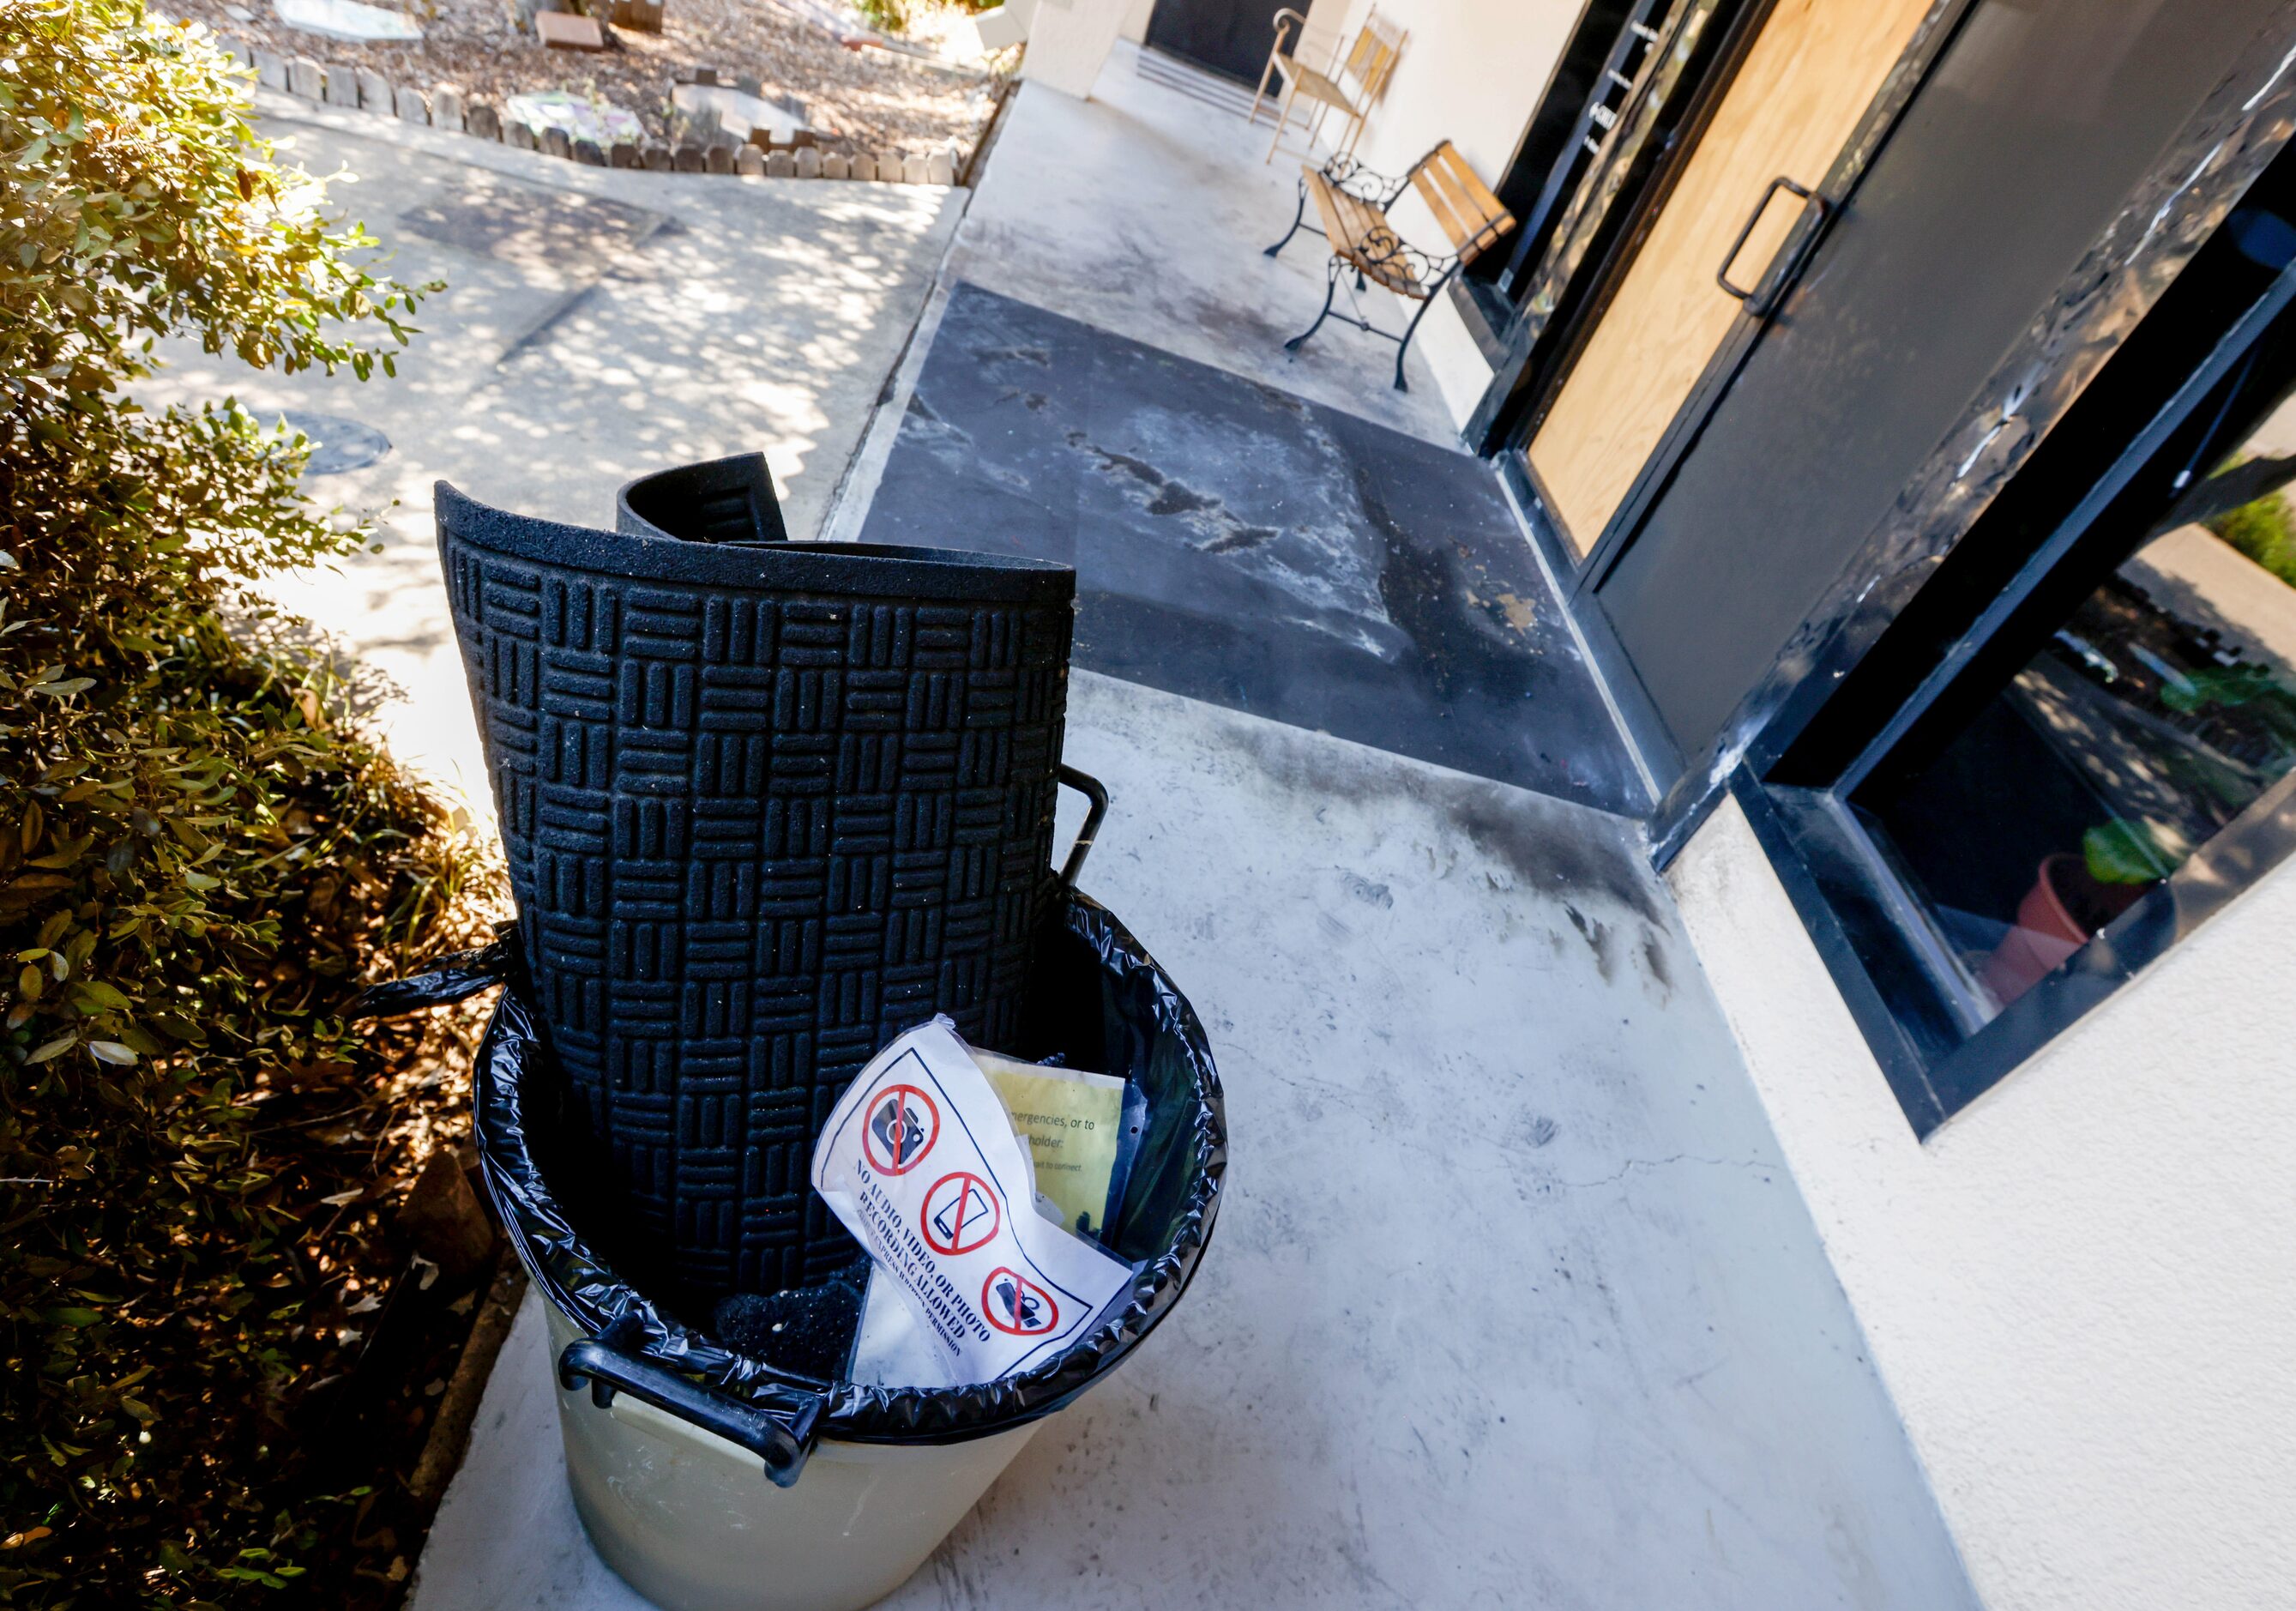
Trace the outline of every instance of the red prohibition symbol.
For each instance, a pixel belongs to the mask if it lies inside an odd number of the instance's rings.
[[[863,1138],[865,1154],[870,1167],[887,1175],[898,1176],[920,1164],[937,1141],[939,1126],[939,1110],[930,1096],[914,1085],[898,1084],[884,1088],[873,1098]]]
[[[1040,1286],[1007,1268],[1000,1266],[989,1274],[982,1289],[981,1310],[992,1326],[1009,1334],[1026,1337],[1051,1333],[1058,1325],[1059,1311],[1054,1299]]]
[[[993,1239],[1001,1225],[1001,1210],[996,1196],[985,1181],[968,1171],[957,1171],[941,1178],[927,1191],[921,1210],[922,1232],[929,1246],[943,1255],[958,1255],[977,1250]]]

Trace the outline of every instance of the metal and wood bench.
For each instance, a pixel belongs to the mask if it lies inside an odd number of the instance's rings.
[[[1292,229],[1264,254],[1275,258],[1302,227],[1324,235],[1331,245],[1324,303],[1313,325],[1284,344],[1294,354],[1330,316],[1398,344],[1394,387],[1407,391],[1403,363],[1409,343],[1427,309],[1461,270],[1505,235],[1515,224],[1512,215],[1447,141],[1439,144],[1398,179],[1377,174],[1344,154],[1301,169],[1299,206]],[[1351,271],[1359,292],[1375,284],[1419,305],[1399,337],[1353,314],[1334,311],[1333,302],[1342,275]],[[1431,254],[1402,240],[1389,220],[1390,210],[1407,190],[1414,190],[1453,248],[1447,255]],[[1311,201],[1322,226],[1305,221]]]

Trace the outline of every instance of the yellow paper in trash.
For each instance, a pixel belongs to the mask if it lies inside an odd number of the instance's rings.
[[[1101,1235],[1120,1134],[1125,1080],[1116,1076],[1046,1067],[972,1048],[976,1061],[1012,1116],[1016,1131],[1029,1142],[1039,1194],[1055,1204],[1067,1228],[1095,1237]]]

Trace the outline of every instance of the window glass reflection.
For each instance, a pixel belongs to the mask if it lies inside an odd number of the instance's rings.
[[[1982,1021],[2033,987],[2249,808],[2296,765],[2296,510],[2282,489],[2296,477],[2296,403],[2284,406],[2122,565],[2081,603],[2025,666],[1924,768],[1862,789],[1853,803],[1880,849],[1921,900],[1972,1017]]]

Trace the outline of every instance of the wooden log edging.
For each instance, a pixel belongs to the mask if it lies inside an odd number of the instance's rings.
[[[512,145],[586,165],[723,176],[748,181],[768,177],[959,186],[970,185],[979,142],[951,140],[929,156],[824,152],[808,130],[786,144],[756,134],[749,144],[673,144],[654,137],[605,147],[550,129],[538,138],[527,126],[506,119],[500,108],[449,83],[429,86],[395,83],[375,69],[350,67],[253,47],[217,31],[215,43],[252,73],[255,83],[308,101]],[[677,75],[688,82],[747,86],[747,83],[703,67]]]
[[[500,1249],[492,1281],[481,1293],[472,1327],[434,1413],[431,1428],[406,1484],[412,1494],[425,1508],[435,1507],[461,1463],[492,1369],[511,1329],[526,1286],[526,1278],[514,1249],[505,1238]]]

